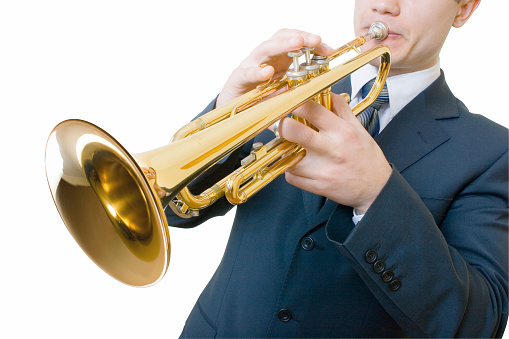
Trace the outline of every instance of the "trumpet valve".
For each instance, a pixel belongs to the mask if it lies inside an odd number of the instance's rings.
[[[299,57],[300,57],[304,54],[301,50],[298,50],[294,51],[288,52],[287,56],[293,59],[293,68],[288,70],[286,74],[289,80],[299,81],[301,80],[305,80],[307,76],[307,71],[300,66],[299,61]]]
[[[317,63],[311,58],[311,52],[315,49],[312,47],[302,47],[301,50],[304,54],[305,58],[305,62],[300,65],[301,67],[307,71],[309,77],[313,77],[319,75],[319,67]]]
[[[319,69],[319,74],[325,73],[325,72],[329,70],[330,59],[328,57],[315,54],[314,54],[312,58],[312,61],[316,63],[318,65]]]

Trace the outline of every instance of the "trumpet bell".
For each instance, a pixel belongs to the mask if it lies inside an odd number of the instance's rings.
[[[307,76],[292,85],[287,81],[293,73],[255,89],[236,99],[204,115],[180,129],[172,143],[143,153],[131,155],[110,135],[95,125],[81,120],[67,120],[56,126],[49,136],[46,148],[46,170],[48,183],[55,203],[68,230],[83,250],[98,266],[115,279],[132,286],[149,286],[158,282],[166,273],[170,256],[170,243],[168,226],[163,207],[169,206],[175,214],[184,217],[197,216],[199,211],[225,196],[232,203],[242,203],[303,157],[306,151],[300,146],[278,138],[256,149],[242,161],[241,167],[196,197],[185,186],[216,163],[233,152],[308,100],[331,101],[321,99],[330,95],[330,87],[376,58],[380,58],[379,74],[369,94],[351,110],[356,114],[370,106],[382,89],[390,68],[390,50],[381,44],[362,54],[358,48],[369,39],[385,37],[382,29],[374,29],[365,36],[358,37],[335,51],[329,60],[354,49],[359,55],[331,69],[322,62],[323,72],[316,76]],[[268,98],[272,94],[288,86],[287,90]],[[300,67],[295,59],[295,68]]]
[[[149,286],[158,282],[165,274],[169,263],[170,253],[170,242],[168,229],[162,205],[143,172],[131,155],[110,135],[95,125],[81,120],[68,120],[57,125],[49,136],[46,148],[46,170],[48,183],[55,203],[63,220],[71,234],[83,250],[98,266],[115,279],[132,286]]]

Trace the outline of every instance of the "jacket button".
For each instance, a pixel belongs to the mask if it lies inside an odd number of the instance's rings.
[[[396,279],[392,281],[389,286],[389,289],[394,292],[398,290],[401,286],[402,284],[400,280]]]
[[[386,265],[384,261],[382,260],[378,260],[373,264],[373,268],[374,272],[378,274],[378,273],[382,273],[385,269]]]
[[[315,243],[313,239],[309,237],[306,237],[301,240],[301,245],[303,249],[307,251],[311,251],[314,248],[315,244]]]
[[[394,277],[394,273],[390,270],[386,270],[388,271],[383,272],[381,277],[382,281],[386,283],[391,282]]]
[[[370,264],[375,262],[376,261],[378,256],[376,251],[372,250],[368,250],[370,251],[366,252],[365,257],[366,262],[370,263]]]
[[[286,309],[281,309],[278,313],[278,319],[283,322],[287,322],[291,320],[292,318],[292,313],[290,310]]]

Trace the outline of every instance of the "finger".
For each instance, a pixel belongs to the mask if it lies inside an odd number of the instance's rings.
[[[273,66],[266,65],[260,66],[245,68],[238,69],[239,83],[246,84],[255,84],[257,85],[262,82],[269,80],[273,76],[275,71]]]
[[[298,188],[305,189],[309,191],[311,191],[308,187],[312,185],[312,179],[299,175],[293,173],[293,167],[290,167],[285,173],[285,178],[288,183]]]
[[[286,29],[282,29],[276,33],[272,38],[280,40],[279,43],[282,41],[292,39],[296,35],[302,38],[303,40],[301,44],[293,44],[294,49],[298,49],[304,46],[310,47],[314,47],[314,53],[324,56],[330,55],[335,50],[323,42],[322,41],[321,37],[315,34],[306,32],[305,31]]]
[[[321,195],[324,195],[325,191],[330,187],[330,181],[324,181],[317,178],[317,171],[316,164],[310,163],[306,164],[305,166],[301,166],[301,163],[306,160],[305,156],[300,162],[295,165],[288,168],[285,172],[285,178],[288,183],[292,185],[310,192]]]
[[[285,38],[271,39],[261,43],[258,47],[254,49],[250,56],[244,61],[247,63],[258,64],[263,63],[267,63],[276,58],[281,56],[286,58],[289,51],[295,50],[299,49],[304,46],[305,40],[302,36],[295,35],[291,37]]]
[[[243,68],[238,68],[233,71],[224,87],[231,87],[237,90],[242,91],[246,89],[251,88],[263,82],[269,80],[273,76],[275,71],[272,66],[267,65],[262,67],[259,66],[255,66]]]
[[[297,43],[301,37],[302,46],[316,47],[319,46],[322,41],[321,37],[315,34],[303,31],[294,29],[281,29],[269,40],[284,41],[288,41],[291,43]]]
[[[333,129],[337,127],[338,121],[338,117],[332,112],[327,109],[323,106],[319,104],[314,101],[309,101],[304,104],[298,108],[294,110],[293,114],[302,118],[310,122],[314,126],[320,130],[324,130]]]
[[[317,47],[316,46],[313,52],[315,54],[323,56],[327,56],[331,55],[334,51],[334,49],[328,45],[324,43],[320,43]]]
[[[320,50],[326,52],[328,50],[325,44],[321,47],[321,37],[315,34],[309,33],[303,31],[286,29],[279,30],[272,38],[262,43],[256,48],[253,51],[246,61],[257,63],[267,62],[274,58],[281,56],[286,56],[286,53],[293,50],[299,49],[304,46],[315,47],[320,46]]]
[[[332,109],[333,112],[339,117],[347,122],[358,121],[356,117],[353,113],[347,102],[343,96],[337,94],[331,93]]]
[[[279,126],[279,135],[288,141],[296,143],[308,149],[316,149],[320,144],[320,136],[318,132],[298,121],[294,119],[286,117],[280,121]]]
[[[224,85],[216,101],[216,105],[219,106],[233,99],[254,88],[261,83],[269,80],[274,74],[274,68],[271,66],[262,67],[256,66],[257,67],[242,68],[238,68],[233,71],[227,81]]]

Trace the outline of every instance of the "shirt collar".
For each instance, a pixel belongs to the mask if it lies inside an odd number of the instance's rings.
[[[424,70],[416,72],[402,74],[388,77],[386,82],[389,94],[389,103],[392,114],[395,115],[412,100],[432,83],[440,76],[440,60],[433,66]],[[362,96],[362,87],[370,80],[376,77],[379,68],[368,64],[351,75],[352,97],[359,101]]]

